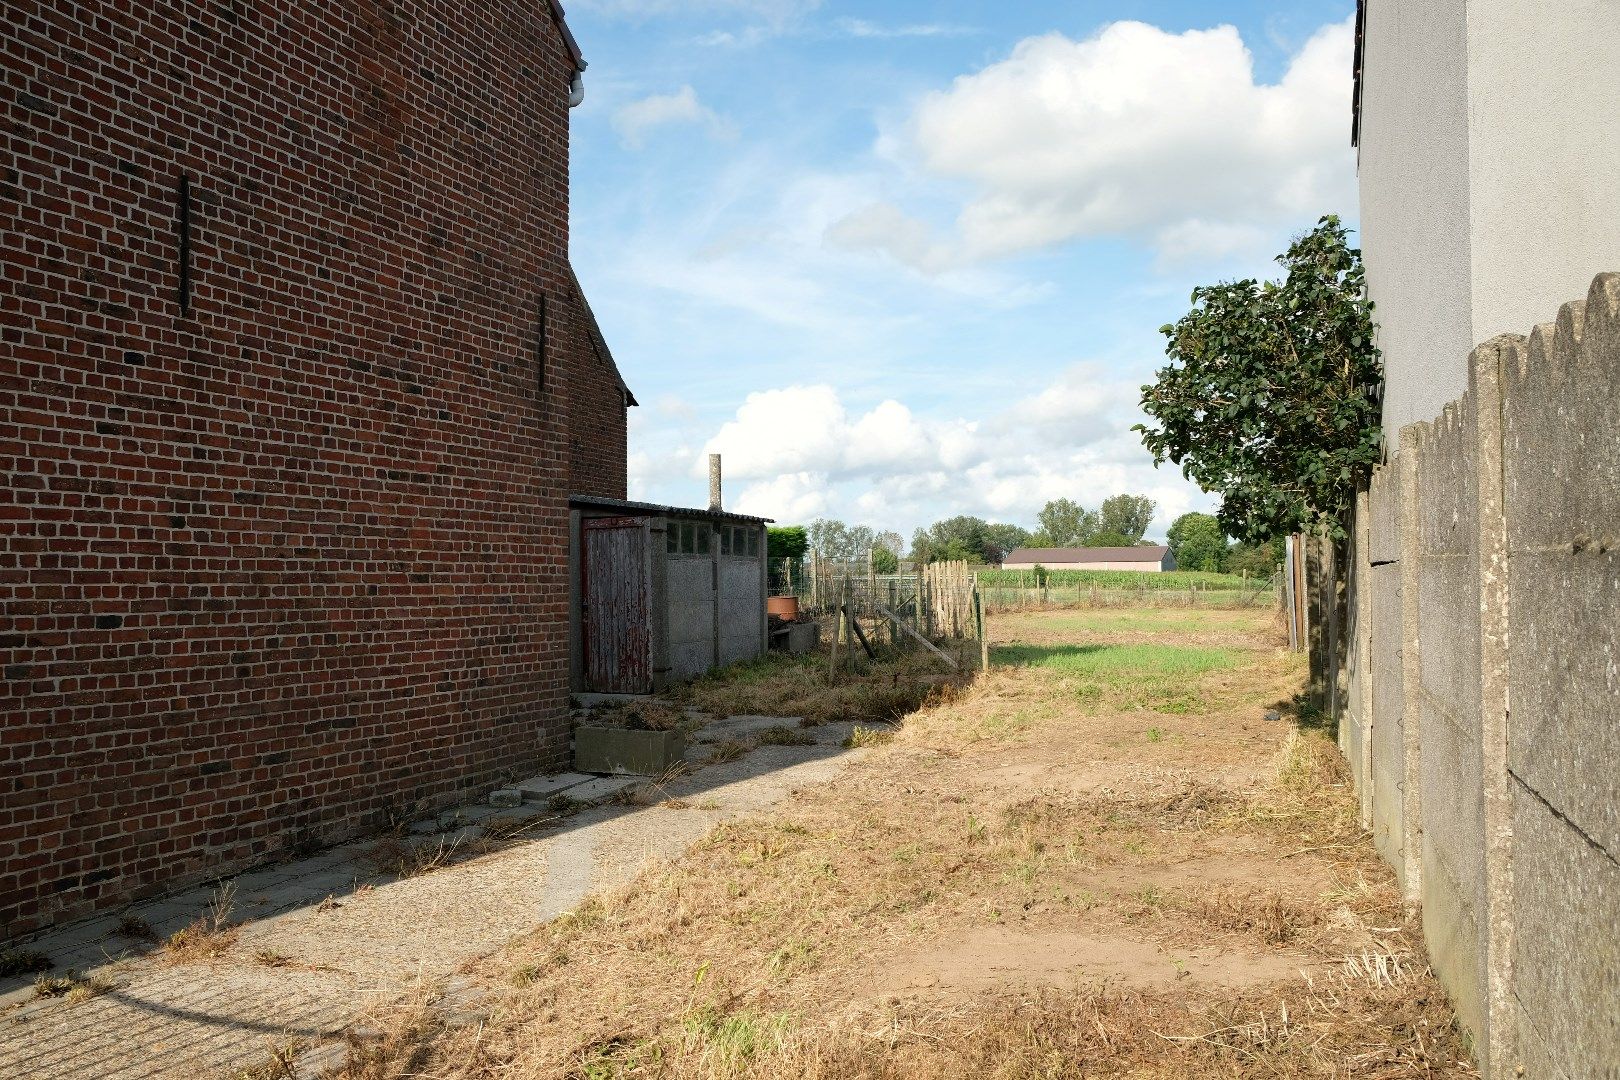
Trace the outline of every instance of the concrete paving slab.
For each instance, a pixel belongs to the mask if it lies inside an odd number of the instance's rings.
[[[789,718],[751,715],[738,715],[712,721],[694,736],[695,741],[714,742],[730,738],[741,738],[776,727],[786,727],[796,730],[800,728],[800,719],[796,717]]]
[[[594,779],[589,774],[568,772],[551,776],[537,776],[512,785],[524,793],[524,801],[536,801],[543,802],[554,795]]]
[[[647,782],[647,778],[638,776],[608,776],[593,779],[585,783],[566,790],[563,794],[582,802],[594,802],[606,799],[627,789]]]

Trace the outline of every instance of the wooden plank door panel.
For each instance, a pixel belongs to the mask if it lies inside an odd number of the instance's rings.
[[[652,692],[652,667],[648,531],[642,518],[596,518],[583,521],[582,595],[583,599],[583,641],[587,689],[593,692],[639,694]]]

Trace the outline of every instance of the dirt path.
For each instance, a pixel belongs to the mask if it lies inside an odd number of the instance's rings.
[[[347,1077],[932,1077],[1237,1076],[1454,1077],[1474,1075],[1390,874],[1374,856],[1329,737],[1264,714],[1289,702],[1302,684],[1300,659],[1278,648],[1269,612],[1153,611],[1022,613],[996,621],[996,670],[919,714],[866,759],[760,813],[723,824],[674,865],[644,874],[467,971],[484,1002],[472,1025],[428,1007],[389,1015]]]

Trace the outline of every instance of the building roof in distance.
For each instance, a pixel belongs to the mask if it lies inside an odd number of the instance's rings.
[[[1160,563],[1168,553],[1168,547],[1160,545],[1147,546],[1115,547],[1020,548],[1009,553],[1003,561],[1008,562],[1050,564],[1109,562],[1127,562]]]

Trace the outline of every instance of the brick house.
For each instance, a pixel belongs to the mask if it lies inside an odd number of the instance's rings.
[[[0,562],[0,940],[336,838],[557,763],[566,750],[568,495],[624,498],[627,392],[569,266],[569,106],[583,63],[555,2],[460,0],[9,0],[0,38],[0,226],[5,256],[0,302]]]

